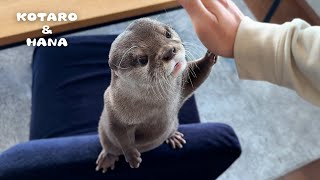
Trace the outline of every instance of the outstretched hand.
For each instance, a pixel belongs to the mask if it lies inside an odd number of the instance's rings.
[[[238,8],[231,0],[177,0],[186,10],[191,18],[194,27],[197,34],[199,38],[206,47],[210,51],[218,55],[226,57],[234,57],[233,47],[235,42],[236,35],[239,25],[241,21],[244,16],[242,12]]]

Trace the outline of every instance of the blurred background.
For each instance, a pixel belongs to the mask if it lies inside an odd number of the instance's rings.
[[[238,135],[242,145],[243,152],[240,158],[219,179],[223,180],[252,179],[276,179],[295,169],[308,164],[320,158],[320,143],[319,139],[320,125],[320,108],[312,105],[301,98],[293,91],[264,82],[241,80],[238,77],[233,59],[220,58],[209,78],[196,93],[197,104],[202,122],[223,122],[233,127]],[[15,16],[16,12],[23,11],[36,12],[40,9],[45,12],[63,11],[59,8],[67,9],[78,14],[78,21],[74,23],[51,23],[53,32],[61,37],[87,35],[106,34],[119,34],[137,17],[146,16],[171,25],[187,44],[192,57],[197,58],[203,56],[206,50],[196,36],[188,16],[184,10],[180,8],[176,2],[171,0],[158,0],[148,1],[144,0],[130,1],[121,0],[116,2],[104,1],[103,8],[94,10],[102,1],[94,0],[89,2],[81,1],[67,1],[62,8],[60,3],[54,2],[50,5],[45,6],[39,1],[31,1],[21,2],[22,4],[5,1],[0,2],[0,91],[0,153],[18,143],[28,141],[30,117],[31,113],[31,88],[32,84],[31,69],[32,55],[34,48],[25,45],[26,37],[40,37],[43,23],[35,23],[31,25],[16,22]],[[320,25],[320,0],[233,0],[245,14],[255,20],[276,23],[282,23],[297,18],[301,18],[313,25]]]

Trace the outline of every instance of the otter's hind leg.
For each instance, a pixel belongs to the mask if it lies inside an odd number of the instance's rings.
[[[183,138],[184,136],[183,134],[177,131],[176,131],[165,141],[168,145],[170,143],[173,149],[180,148],[180,149],[183,148],[183,144],[186,144],[186,140]]]
[[[103,149],[102,150],[100,154],[97,159],[96,163],[97,167],[96,165],[96,171],[99,171],[101,168],[103,173],[105,173],[106,172],[108,168],[112,168],[110,169],[113,170],[115,166],[115,162],[119,160],[119,157],[115,155],[108,153]]]
[[[99,124],[99,136],[100,142],[102,146],[102,150],[99,155],[96,161],[96,171],[99,171],[101,168],[103,173],[105,173],[110,167],[112,171],[113,170],[115,166],[115,162],[118,161],[119,158],[117,152],[119,151],[108,139],[104,129],[102,128],[104,127],[102,121],[100,121]]]

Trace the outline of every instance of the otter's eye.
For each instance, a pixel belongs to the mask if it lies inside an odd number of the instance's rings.
[[[172,34],[168,31],[166,31],[166,37],[168,38],[172,38]]]
[[[139,64],[144,66],[145,65],[148,63],[148,57],[146,56],[141,56],[137,58],[139,59],[138,60]]]

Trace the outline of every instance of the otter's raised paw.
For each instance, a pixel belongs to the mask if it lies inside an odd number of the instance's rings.
[[[140,152],[136,149],[129,149],[131,150],[127,150],[124,154],[126,160],[130,165],[131,168],[137,168],[141,165],[140,164],[142,161]]]
[[[106,153],[103,149],[97,159],[96,164],[97,164],[96,169],[96,171],[99,171],[101,168],[103,173],[107,172],[108,168],[111,168],[112,171],[115,167],[115,162],[119,160],[118,156],[117,156],[110,154]]]
[[[183,148],[183,144],[186,144],[186,140],[182,137],[185,136],[181,133],[177,131],[172,135],[172,136],[168,138],[165,142],[168,144],[170,143],[173,149],[176,149],[176,147],[181,148]]]
[[[214,65],[217,61],[217,57],[218,59],[217,55],[216,55],[209,51],[207,51],[205,57],[203,57],[209,61],[211,65]]]

